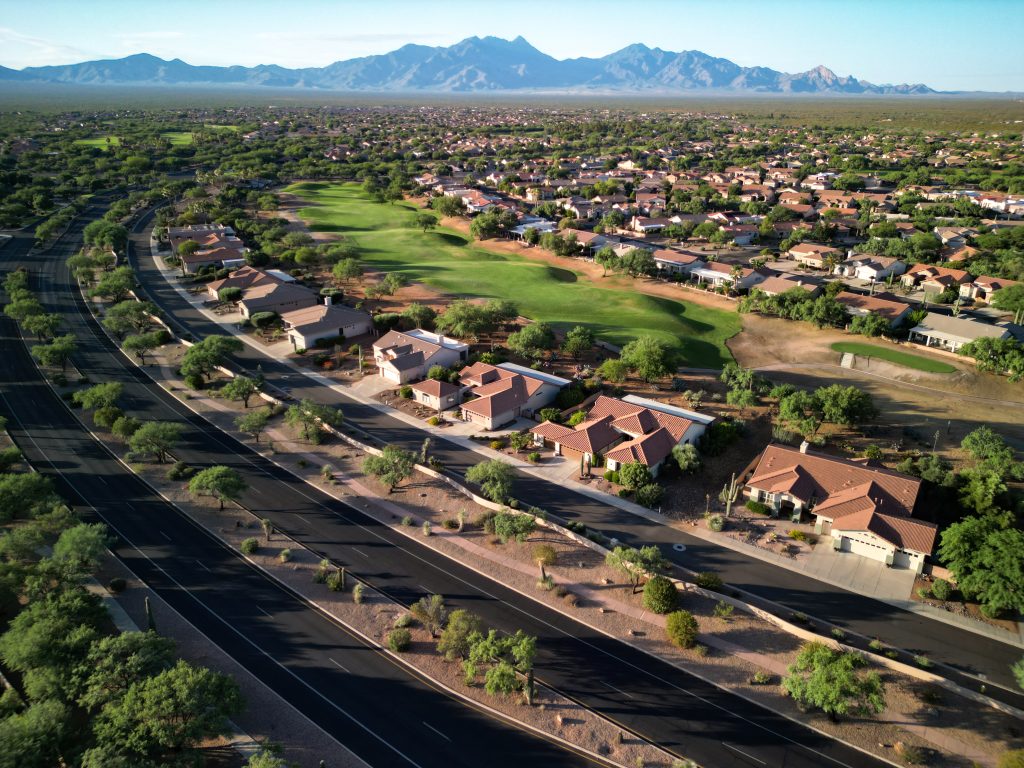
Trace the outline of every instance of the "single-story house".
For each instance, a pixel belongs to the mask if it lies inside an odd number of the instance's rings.
[[[705,266],[705,262],[697,255],[690,252],[671,249],[658,249],[653,252],[654,261],[660,273],[679,274],[688,275],[693,269]]]
[[[1000,278],[995,278],[984,276],[976,277],[972,282],[961,284],[960,289],[960,297],[979,300],[988,302],[991,301],[993,294],[1002,289],[1020,284],[1019,282]]]
[[[601,395],[594,401],[585,421],[573,428],[548,422],[544,422],[531,430],[536,445],[551,445],[557,454],[583,459],[591,465],[597,463],[598,457],[603,457],[609,470],[618,470],[624,464],[637,461],[648,467],[655,476],[676,445],[695,444],[714,418],[705,415],[634,396],[618,399]]]
[[[217,247],[207,250],[200,250],[190,254],[181,255],[178,257],[181,263],[183,274],[190,275],[197,273],[201,268],[209,266],[231,269],[242,267],[246,262],[243,250],[225,247]]]
[[[312,349],[318,340],[342,337],[349,339],[369,333],[373,330],[373,321],[368,313],[351,308],[333,304],[329,297],[326,304],[320,304],[284,313],[281,316],[287,334],[295,349]]]
[[[961,270],[934,265],[916,264],[905,272],[900,280],[908,288],[919,287],[926,292],[941,293],[950,288],[955,288],[959,290],[961,285],[971,282],[973,278],[968,272]]]
[[[407,332],[390,331],[373,343],[374,357],[380,375],[397,385],[423,378],[432,366],[451,367],[469,358],[469,344],[421,329],[415,329]]]
[[[836,551],[849,552],[896,567],[921,572],[926,558],[932,551],[937,531],[935,524],[914,519],[913,514],[921,483],[919,479],[872,464],[868,460],[855,461],[808,452],[806,441],[800,449],[774,444],[768,445],[745,480],[744,494],[754,501],[768,505],[774,512],[798,520],[804,511],[814,515],[816,533],[831,536]]]
[[[445,410],[455,407],[461,403],[463,390],[459,385],[444,381],[428,378],[410,385],[415,401],[433,409],[439,413]]]
[[[709,282],[715,287],[732,284],[739,289],[748,289],[759,284],[769,277],[768,273],[749,268],[740,268],[736,269],[731,265],[719,262],[708,262],[702,266],[691,269],[690,276],[696,278],[699,283]]]
[[[459,374],[464,396],[461,408],[463,420],[479,425],[488,430],[492,430],[514,421],[521,416],[529,417],[538,411],[552,404],[562,388],[570,384],[569,380],[509,363],[503,363],[497,366],[479,362],[463,369]],[[465,394],[472,394],[473,399],[465,400]]]
[[[795,288],[801,288],[813,298],[818,296],[823,291],[819,284],[790,276],[769,276],[754,287],[758,290],[769,296],[781,295]]]
[[[1001,325],[992,325],[966,318],[947,316],[929,312],[921,323],[911,329],[909,339],[912,342],[956,352],[967,343],[982,338],[1006,339],[1011,337],[1010,329]]]
[[[887,319],[893,328],[899,326],[909,315],[913,309],[911,305],[901,301],[891,294],[865,295],[844,291],[835,295],[835,300],[844,306],[851,316],[858,316],[879,315]]]
[[[220,290],[227,288],[240,288],[242,295],[238,302],[238,309],[246,319],[259,312],[274,312],[280,314],[316,305],[319,301],[317,295],[314,291],[294,283],[294,279],[277,271],[266,271],[246,266],[232,272],[227,278],[209,283],[207,287],[207,295],[212,299],[218,299]]]
[[[906,264],[899,259],[881,256],[865,255],[851,257],[836,265],[834,271],[837,275],[875,282],[883,281],[890,276],[899,276],[906,270]]]
[[[830,259],[839,260],[842,255],[841,251],[833,247],[812,243],[803,242],[792,246],[786,253],[792,258],[799,263],[815,268],[822,269],[826,268],[826,261]]]
[[[672,224],[667,218],[653,218],[634,216],[630,223],[630,229],[635,232],[640,234],[645,235],[657,232]]]

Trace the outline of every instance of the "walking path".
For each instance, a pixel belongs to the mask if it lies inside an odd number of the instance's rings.
[[[901,580],[885,578],[871,570],[870,564],[857,569],[839,568],[822,558],[806,560],[785,557],[759,547],[751,546],[693,524],[682,529],[686,534],[792,571],[798,572],[832,586],[869,595],[889,605],[1019,647],[1024,649],[1024,624],[1018,624],[1018,631],[1014,633],[910,599],[910,583],[904,588]],[[338,384],[327,376],[301,368],[285,357],[277,360],[340,394],[405,422],[437,437],[446,439],[490,459],[500,459],[535,477],[569,487],[589,497],[660,525],[679,528],[662,515],[625,499],[598,491],[579,482],[552,462],[537,466],[521,459],[494,450],[448,428],[437,428],[400,410],[388,407],[361,393],[357,387]],[[204,302],[186,291],[177,281],[168,277],[167,267],[154,248],[154,258],[168,283],[208,319],[253,348],[265,353],[265,347],[205,307]],[[761,605],[771,604],[775,613],[788,616],[789,609],[753,595],[744,593],[744,599]],[[763,370],[787,367],[814,367],[835,368],[839,366],[808,364],[803,366],[769,366]],[[876,594],[872,588],[883,587],[883,594]],[[856,584],[848,581],[851,574],[856,578]],[[940,390],[933,390],[946,395],[953,394]],[[1024,407],[1024,403],[1007,403]]]

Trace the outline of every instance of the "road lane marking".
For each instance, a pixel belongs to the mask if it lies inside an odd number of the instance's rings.
[[[346,667],[338,662],[334,658],[328,657],[331,662],[346,673],[351,674],[350,670]]]
[[[631,694],[613,686],[606,682],[602,682],[605,686],[629,698],[635,698]]]
[[[168,541],[172,541],[172,539],[168,534],[163,531],[159,529],[157,529],[161,536],[162,536]]]
[[[195,561],[197,565],[198,565],[205,570],[212,573],[212,570],[204,563],[200,560],[196,559]]]
[[[369,555],[364,552],[356,547],[352,547],[353,550],[364,557],[369,558]]]
[[[422,721],[422,724],[429,729],[450,743],[453,740],[445,734],[425,721]]]
[[[303,516],[295,512],[294,516],[299,519],[308,524],[308,520]]]
[[[722,746],[723,746],[741,755],[762,765],[767,765],[766,762],[756,757],[725,742],[721,742]]]
[[[263,614],[272,619],[274,618],[273,615],[268,612],[261,606],[257,604],[256,605],[256,606]]]

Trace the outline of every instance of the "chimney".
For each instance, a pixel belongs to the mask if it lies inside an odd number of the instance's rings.
[[[798,450],[803,454],[806,454],[809,447],[809,443],[807,440],[803,440]]]
[[[325,296],[324,299],[325,306],[331,306],[333,302],[333,297],[331,296]]]

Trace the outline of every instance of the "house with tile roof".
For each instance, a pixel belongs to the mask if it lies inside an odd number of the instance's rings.
[[[370,333],[373,328],[373,321],[368,313],[351,308],[334,304],[329,297],[324,304],[319,304],[283,313],[281,317],[287,335],[294,349],[312,349],[320,340],[341,338],[350,339]]]
[[[972,282],[972,276],[966,271],[934,265],[916,264],[908,269],[901,277],[902,284],[909,288],[918,288],[930,293],[941,293],[950,288],[960,290],[960,286]]]
[[[990,302],[994,293],[1005,288],[1021,284],[1016,281],[985,276],[974,278],[972,282],[960,284],[960,297],[965,298]]]
[[[294,279],[278,271],[267,271],[252,267],[245,266],[234,271],[226,278],[207,283],[207,295],[212,300],[218,300],[220,291],[227,288],[238,288],[243,293],[237,303],[240,313],[247,318],[258,312],[274,312],[279,314],[314,306],[319,302],[316,292],[302,286],[294,284]]]
[[[531,429],[535,444],[553,447],[556,455],[564,455],[574,459],[581,458],[592,467],[603,458],[608,470],[619,470],[623,464],[638,462],[646,466],[655,477],[675,446],[696,443],[714,418],[669,405],[631,396],[620,400],[602,395],[595,400],[584,421],[573,428],[547,421]]]
[[[562,388],[570,384],[569,380],[506,362],[497,366],[478,362],[464,368],[460,373],[460,383],[463,389],[462,416],[464,420],[479,425],[490,431],[513,422],[522,416],[527,417],[552,404]]]
[[[462,387],[457,384],[428,378],[410,385],[413,395],[413,399],[417,402],[433,409],[439,413],[459,405],[462,401]]]
[[[860,316],[879,315],[889,321],[890,327],[896,327],[903,323],[910,314],[913,309],[911,305],[899,300],[892,294],[882,293],[875,295],[858,294],[846,291],[842,291],[834,297],[837,302],[844,306],[849,314],[854,317]]]
[[[933,551],[937,530],[935,524],[913,518],[921,483],[919,479],[893,471],[868,461],[855,461],[809,452],[805,442],[800,449],[774,444],[769,444],[745,477],[744,495],[771,508],[776,515],[785,515],[796,522],[805,513],[815,516],[815,532],[831,536],[835,551],[847,552],[885,563],[890,566],[921,572],[925,559]]]
[[[807,242],[802,242],[792,246],[787,252],[788,256],[792,258],[798,263],[815,268],[824,269],[827,261],[832,260],[839,261],[842,256],[841,251],[830,246]]]
[[[852,256],[835,266],[834,273],[841,276],[876,282],[884,280],[889,277],[901,275],[906,269],[906,264],[899,259],[874,255],[865,254]]]
[[[391,331],[378,339],[373,345],[374,358],[379,374],[385,379],[395,384],[402,384],[424,378],[432,366],[451,367],[467,360],[469,355],[469,345],[454,339],[420,329],[415,329],[407,332]]]
[[[656,249],[652,255],[659,274],[675,274],[688,275],[694,269],[706,266],[706,262],[702,260],[698,254],[688,251],[672,249]]]

